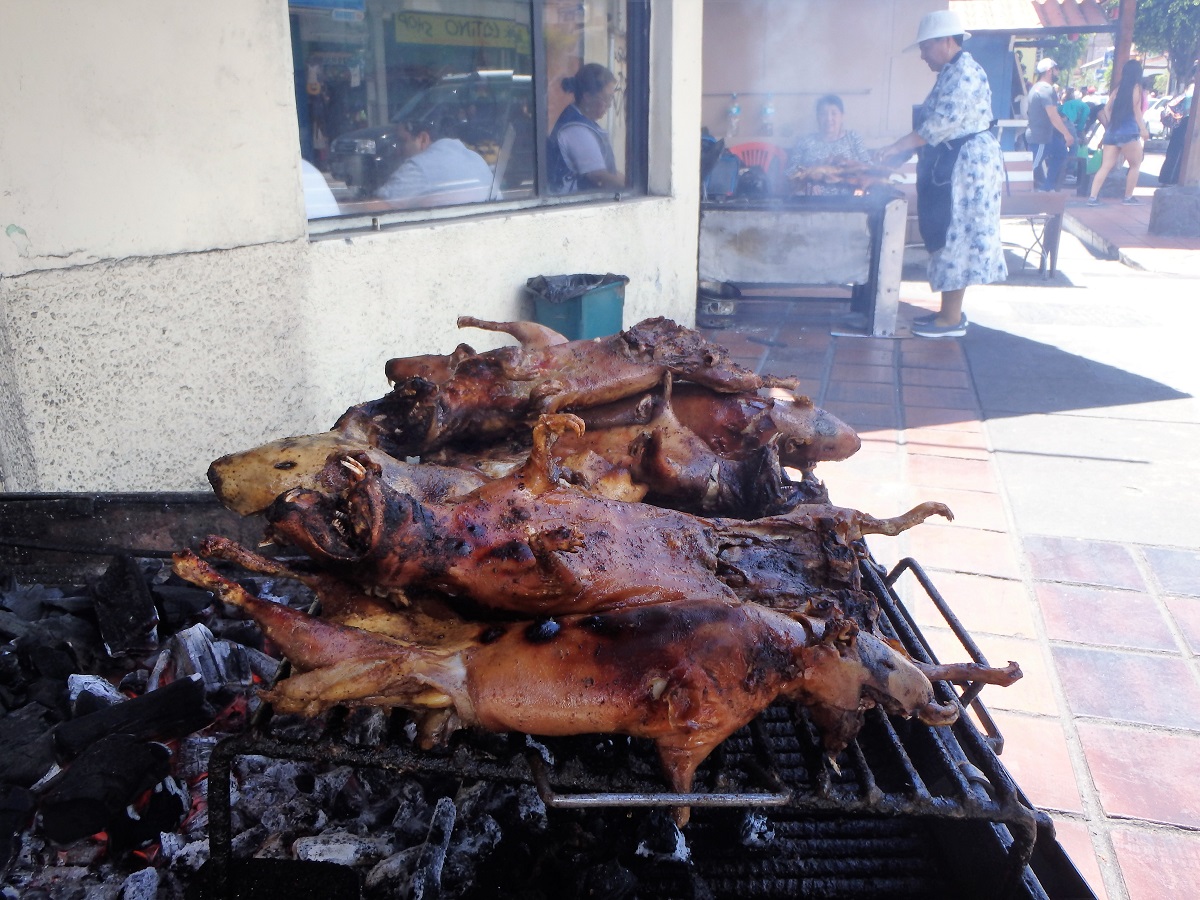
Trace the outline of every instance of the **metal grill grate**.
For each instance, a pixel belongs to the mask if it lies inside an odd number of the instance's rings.
[[[665,792],[658,763],[647,741],[576,738],[534,741],[518,735],[476,737],[460,734],[445,754],[417,751],[403,738],[401,713],[394,717],[391,738],[374,747],[355,746],[338,737],[339,716],[330,717],[330,728],[316,740],[296,740],[273,735],[269,715],[248,732],[222,740],[211,758],[209,803],[212,885],[219,894],[228,889],[231,858],[230,772],[233,758],[246,755],[381,768],[398,772],[535,784],[548,807],[565,808],[691,805],[695,811],[688,842],[723,844],[712,837],[728,808],[763,808],[778,836],[769,859],[757,859],[742,848],[703,854],[705,883],[720,896],[882,897],[943,896],[946,885],[942,872],[957,867],[942,854],[931,857],[929,832],[948,825],[960,831],[950,842],[961,843],[965,832],[976,836],[971,853],[986,856],[986,887],[1000,896],[1046,897],[1028,867],[1037,835],[1054,842],[1051,819],[1031,807],[996,756],[1004,741],[977,697],[980,685],[968,685],[961,695],[948,682],[934,684],[940,702],[968,703],[987,731],[984,735],[963,711],[955,725],[941,728],[889,717],[877,709],[869,711],[859,737],[833,761],[823,752],[815,726],[804,710],[777,703],[731,737],[699,768],[693,794]],[[880,603],[882,633],[898,639],[915,659],[937,661],[892,587],[903,572],[911,570],[942,612],[973,662],[987,662],[918,564],[906,559],[888,575],[868,556],[861,565],[865,587]]]

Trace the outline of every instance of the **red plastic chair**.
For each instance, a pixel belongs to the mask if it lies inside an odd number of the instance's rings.
[[[787,159],[787,153],[783,148],[768,142],[746,142],[729,148],[731,153],[738,157],[745,167],[759,166],[766,172],[770,173],[773,165],[777,163],[781,171],[786,165]]]

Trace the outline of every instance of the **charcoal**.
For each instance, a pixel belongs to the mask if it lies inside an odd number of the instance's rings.
[[[29,633],[33,624],[15,613],[5,610],[0,610],[0,636],[7,640],[19,638]]]
[[[151,588],[151,592],[156,600],[161,616],[161,623],[174,631],[193,623],[207,610],[212,607],[214,600],[212,593],[190,585],[161,584]]]
[[[139,668],[132,671],[123,676],[118,685],[118,689],[123,693],[129,695],[138,696],[143,694],[148,690],[149,674],[148,670]]]
[[[415,865],[410,884],[409,897],[413,900],[423,900],[437,896],[440,890],[442,872],[457,814],[453,801],[443,796],[437,801],[427,835]]]
[[[638,845],[636,851],[638,856],[665,861],[687,862],[690,858],[690,850],[682,833],[667,811],[655,809],[647,816],[638,829]]]
[[[740,828],[740,843],[748,849],[759,850],[768,847],[774,842],[775,832],[769,816],[761,810],[752,809],[745,812],[741,819]]]
[[[0,684],[18,686],[24,683],[25,675],[19,659],[14,647],[6,646],[0,649]]]
[[[381,744],[386,734],[388,723],[388,714],[384,709],[363,707],[351,711],[343,725],[343,737],[351,745],[372,747]]]
[[[224,677],[218,661],[213,654],[213,635],[204,624],[196,624],[173,635],[160,654],[150,677],[150,685],[155,685],[160,681],[169,666],[173,666],[175,678],[199,675],[206,693],[214,693],[224,685]]]
[[[500,843],[502,836],[501,828],[492,816],[485,814],[469,818],[459,812],[457,826],[454,830],[452,840],[447,852],[442,873],[442,885],[449,891],[469,887],[474,881],[477,868],[480,862],[486,860]]]
[[[129,556],[116,556],[94,588],[94,608],[104,646],[109,656],[114,658],[148,653],[157,648],[159,616],[144,574],[136,562]]]
[[[119,732],[142,738],[171,738],[189,734],[212,723],[214,712],[205,700],[203,685],[198,679],[182,678],[156,690],[147,692],[141,696],[62,723],[54,729],[54,740],[62,753],[74,756],[101,737]]]
[[[208,838],[207,837],[197,840],[189,840],[175,851],[170,858],[171,865],[173,869],[186,872],[197,872],[206,864],[209,858],[210,850]]]
[[[390,854],[393,849],[386,838],[356,835],[345,831],[328,831],[322,834],[299,838],[292,844],[292,851],[296,858],[304,861],[328,862],[346,866],[372,865]]]
[[[578,896],[592,898],[599,900],[626,900],[637,896],[638,880],[632,873],[616,859],[612,859],[599,862],[586,868],[582,876]]]
[[[159,886],[159,874],[155,868],[144,868],[128,876],[122,884],[120,896],[121,900],[156,900]]]
[[[254,855],[260,846],[269,835],[269,831],[260,825],[253,826],[239,831],[233,836],[230,846],[234,857]]]
[[[163,745],[144,742],[125,734],[113,734],[92,744],[49,786],[40,798],[39,807],[43,834],[57,842],[67,842],[107,829],[141,793],[163,779],[168,774],[170,753]]]
[[[24,621],[32,622],[42,617],[49,602],[61,599],[63,595],[61,590],[37,584],[26,586],[19,585],[12,581],[0,591],[0,608],[8,610]]]
[[[175,778],[169,776],[154,786],[145,805],[135,814],[131,815],[129,811],[110,826],[109,832],[115,849],[135,848],[140,849],[158,840],[161,833],[174,831],[183,821],[191,807],[191,798],[186,786]]]
[[[309,742],[318,740],[327,730],[331,719],[335,714],[336,710],[326,710],[312,717],[295,714],[277,715],[271,718],[268,727],[268,733],[279,740],[299,742]]]
[[[0,719],[0,783],[29,787],[43,777],[55,763],[54,743],[51,735],[52,725],[43,706],[35,703],[24,706]]]
[[[308,797],[298,796],[279,804],[266,808],[259,822],[269,833],[286,836],[292,842],[302,833],[320,830],[327,824],[327,818],[323,810]]]
[[[411,844],[418,841],[423,841],[428,831],[433,815],[433,807],[427,802],[423,789],[417,781],[407,780],[399,786],[397,791],[399,807],[392,821],[391,826],[401,844]]]
[[[34,807],[34,796],[22,786],[0,786],[0,872],[4,871],[12,852],[14,839],[27,825]]]
[[[419,845],[398,852],[377,863],[368,873],[363,883],[370,897],[387,898],[405,896],[400,887],[408,884],[410,876],[422,854],[423,847]]]
[[[25,633],[15,639],[20,658],[40,675],[65,681],[72,673],[98,671],[102,656],[98,632],[89,622],[77,616],[65,614],[59,614],[46,617],[28,625]]]
[[[230,862],[228,869],[230,884],[229,896],[257,900],[356,900],[362,895],[355,870],[334,864],[286,859],[238,859]],[[211,863],[200,871],[203,879],[211,878]]]
[[[216,637],[227,640],[261,651],[264,644],[264,638],[260,627],[253,620],[243,619],[215,619],[208,623],[210,629]]]
[[[68,695],[73,715],[77,717],[128,699],[106,679],[95,675],[72,674],[68,678],[67,683]]]
[[[25,698],[28,703],[37,703],[50,711],[51,717],[57,720],[67,719],[70,715],[70,705],[65,681],[56,678],[40,677],[30,682],[26,689]]]
[[[220,739],[214,736],[192,734],[182,739],[177,750],[176,757],[175,774],[186,781],[190,781],[203,775],[208,772],[211,754]]]

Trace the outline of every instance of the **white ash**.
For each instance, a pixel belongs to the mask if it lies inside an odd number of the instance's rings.
[[[175,775],[187,781],[192,781],[204,775],[208,771],[212,752],[219,741],[218,737],[193,734],[182,739],[176,752],[175,765]]]
[[[291,847],[296,859],[318,862],[327,862],[348,866],[373,865],[393,852],[394,848],[388,839],[380,837],[375,838],[353,834],[343,831],[327,831],[321,834],[297,839]]]
[[[682,831],[672,823],[664,830],[639,842],[635,851],[638,856],[655,860],[685,863],[690,861],[691,857],[690,849]],[[652,816],[652,821],[658,818]]]
[[[742,846],[753,849],[761,849],[770,845],[775,840],[775,831],[768,816],[761,810],[750,810],[745,813],[742,819],[740,827],[740,835]]]
[[[95,675],[73,674],[68,677],[67,684],[69,701],[73,710],[80,695],[86,693],[108,704],[123,702],[127,698],[105,678]]]
[[[125,880],[121,888],[121,900],[156,900],[159,886],[159,874],[156,869],[148,867],[129,875]]]
[[[398,852],[377,863],[368,873],[363,883],[372,897],[400,897],[399,886],[408,884],[423,848],[415,845]]]

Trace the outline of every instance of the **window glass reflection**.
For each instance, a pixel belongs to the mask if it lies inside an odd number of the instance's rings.
[[[625,0],[295,0],[290,5],[300,145],[309,218],[529,199],[538,196],[539,175],[551,196],[624,189],[626,179]],[[539,40],[545,73],[535,82],[534,40]]]
[[[622,190],[626,184],[626,66],[627,40],[623,2],[616,0],[594,0],[588,4],[563,0],[543,0],[544,41],[547,76],[547,183],[551,194]]]

